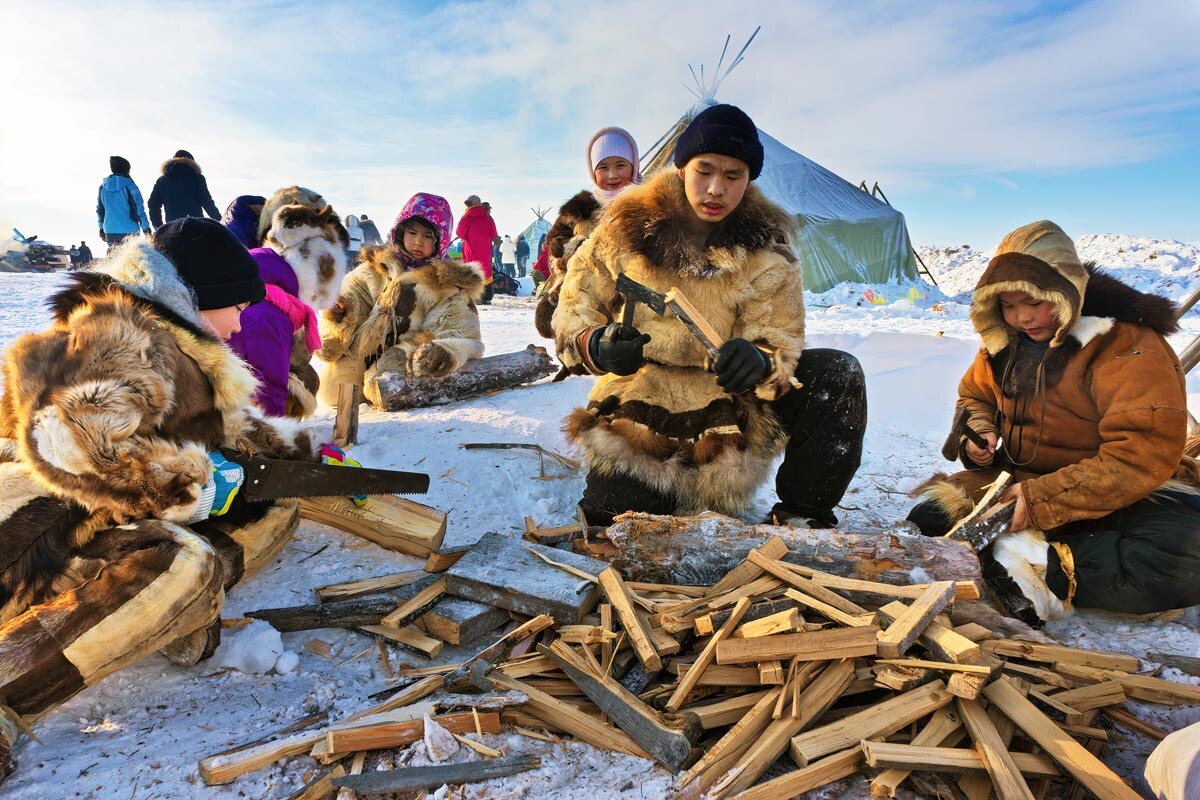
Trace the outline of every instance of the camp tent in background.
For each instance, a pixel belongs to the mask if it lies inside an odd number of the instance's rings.
[[[797,248],[804,271],[804,287],[811,292],[822,292],[841,282],[889,283],[918,278],[917,264],[903,214],[758,129],[764,149],[764,167],[756,183],[767,197],[797,217],[799,224]],[[728,73],[738,65],[758,29],[721,75],[724,50],[711,83],[705,84],[702,70],[696,80],[698,100],[647,152],[643,159],[643,171],[647,176],[671,164],[676,141],[696,114],[717,102],[715,92]]]
[[[548,206],[546,209],[531,208],[536,217],[521,233],[530,248],[530,261],[535,261],[538,255],[538,244],[542,236],[547,235],[551,227],[551,223],[546,220],[545,215],[551,210]]]

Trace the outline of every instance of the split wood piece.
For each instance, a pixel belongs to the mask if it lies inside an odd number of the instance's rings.
[[[718,581],[748,556],[749,549],[760,547],[771,535],[778,535],[789,547],[783,561],[849,577],[904,585],[911,582],[910,570],[919,566],[934,580],[970,580],[980,576],[979,558],[970,548],[959,542],[892,531],[877,533],[851,533],[834,530],[783,529],[773,526],[751,526],[739,520],[714,514],[688,517],[633,513],[624,515],[605,532],[613,548],[612,563],[628,580],[696,585],[708,585]],[[976,599],[978,587],[972,587]]]
[[[781,661],[776,660],[768,662],[760,662],[757,666],[758,672],[759,684],[764,685],[776,685],[784,683],[784,669]]]
[[[511,677],[522,679],[530,677],[542,676],[558,673],[557,667],[547,658],[538,654],[531,658],[516,659],[502,663],[496,666],[503,669]]]
[[[323,772],[307,784],[298,792],[290,796],[287,800],[326,800],[333,794],[334,788],[333,780],[346,775],[346,770],[342,765],[338,764]]]
[[[1108,680],[1118,681],[1129,698],[1166,705],[1200,704],[1200,687],[1177,683],[1167,680],[1144,675],[1137,675],[1111,669],[1098,669],[1070,663],[1055,663],[1055,671],[1065,676],[1095,683]]]
[[[977,750],[930,746],[918,746],[883,742],[863,741],[862,746],[868,766],[912,771],[917,770],[937,772],[963,773],[975,770],[982,771],[986,769],[986,762]],[[1021,776],[1037,778],[1055,778],[1061,775],[1053,760],[1047,756],[1024,753],[1009,753],[1010,758]],[[1007,796],[998,788],[997,795],[1003,799]]]
[[[703,671],[696,686],[752,687],[760,686],[760,676],[757,666],[750,666],[746,667],[709,665]],[[686,675],[693,663],[673,660],[667,665],[668,672],[679,675]]]
[[[1071,788],[1071,792],[1068,796],[1068,800],[1082,800],[1089,795],[1084,787],[1076,782]],[[1093,755],[1099,758],[1103,752],[1104,742],[1093,740],[1085,743],[1085,749]]]
[[[707,594],[710,598],[724,594],[761,577],[764,573],[762,569],[751,561],[747,555],[747,559],[743,561],[732,569],[724,576],[710,587]],[[760,554],[770,559],[779,559],[788,553],[787,545],[779,536],[771,536],[756,549]]]
[[[916,599],[928,589],[931,584],[890,584],[867,580],[852,578],[821,571],[806,565],[787,563],[789,568],[817,584],[826,588],[899,599]],[[973,580],[953,580],[955,587],[955,601],[966,600],[978,600],[981,596],[978,584]]]
[[[581,522],[576,522],[571,524],[546,528],[539,528],[534,520],[530,516],[524,517],[525,531],[524,538],[530,541],[549,546],[579,539],[586,538],[586,526]]]
[[[975,643],[994,638],[994,632],[975,622],[962,624],[952,627],[953,632]]]
[[[792,738],[790,753],[796,763],[803,767],[815,760],[855,745],[863,739],[883,738],[949,704],[955,698],[946,691],[945,683],[939,680],[877,704],[824,726]]]
[[[993,793],[993,787],[990,777],[985,770],[981,773],[971,772],[960,777],[957,783],[959,788],[968,800],[991,800]],[[1000,740],[1006,748],[1010,745],[1016,731],[1016,725],[996,707],[992,706],[987,709],[987,716],[999,734]],[[1013,684],[1022,692],[1027,691],[1028,683],[1019,679]]]
[[[849,627],[864,627],[876,625],[875,614],[868,614],[857,616],[848,614],[819,600],[793,588],[788,588],[784,593],[786,597],[842,625]]]
[[[953,600],[955,590],[952,582],[938,582],[933,584],[887,627],[880,635],[878,645],[878,655],[884,658],[897,658],[905,653],[932,622],[934,617],[941,613]]]
[[[357,443],[359,431],[359,417],[360,405],[363,401],[362,387],[356,383],[343,383],[338,386],[337,409],[332,434],[332,442],[342,448],[349,448]]]
[[[367,753],[364,751],[356,753],[352,760],[351,768],[348,774],[353,775],[358,775],[362,774],[365,764]],[[358,800],[357,795],[353,789],[343,787],[338,789],[338,793],[335,800]]]
[[[379,624],[393,628],[403,628],[435,606],[446,592],[446,582],[444,578],[438,578],[428,586],[400,605],[380,620]]]
[[[935,621],[930,623],[917,639],[932,655],[941,660],[956,663],[978,663],[981,652],[979,645],[950,628]],[[907,610],[907,606],[899,601],[892,601],[878,609],[876,613],[883,624],[890,625]]]
[[[358,727],[367,727],[391,724],[421,722],[426,715],[435,715],[437,708],[433,702],[425,700],[396,709],[369,714],[363,717],[341,720],[328,728],[326,737],[314,745],[309,755],[320,763],[328,764],[340,759],[345,754],[335,754],[330,750],[328,732],[334,730],[345,730]]]
[[[688,713],[664,715],[646,705],[617,682],[595,676],[568,645],[559,640],[548,647],[539,645],[539,650],[553,660],[563,671],[609,718],[612,723],[625,732],[663,766],[673,773],[677,773],[689,759],[694,747],[703,730],[699,719]]]
[[[662,300],[666,305],[684,325],[687,329],[700,343],[714,360],[725,339],[683,293],[678,287],[671,287]]]
[[[1107,731],[1101,728],[1090,727],[1083,725],[1075,725],[1055,722],[1060,728],[1076,739],[1090,739],[1094,741],[1106,742],[1110,741]]]
[[[409,378],[402,371],[403,359],[389,359],[390,349],[380,360],[381,369],[364,386],[364,396],[373,405],[385,411],[392,411],[446,404],[532,383],[554,373],[557,367],[545,349],[531,344],[521,351],[469,360],[456,372],[439,378]],[[387,361],[396,361],[396,371],[386,369]]]
[[[507,622],[509,618],[508,613],[503,609],[452,596],[444,596],[436,606],[419,618],[418,622],[429,634],[451,645],[460,645],[469,643],[495,630]]]
[[[755,691],[711,702],[687,706],[682,710],[696,714],[705,730],[736,724],[763,698],[778,690],[774,688],[759,691]]]
[[[734,605],[740,599],[767,595],[783,588],[782,582],[771,576],[765,576],[724,594],[707,601],[707,606],[714,610]]]
[[[570,704],[557,699],[523,682],[508,676],[498,669],[489,674],[490,681],[502,689],[522,691],[529,699],[524,711],[564,732],[569,733],[584,742],[605,749],[649,759],[650,755],[628,735],[612,726],[604,724]]]
[[[462,559],[445,572],[447,591],[453,595],[516,612],[527,616],[552,615],[558,625],[580,623],[583,617],[593,609],[599,596],[595,586],[539,559],[530,551],[536,551],[547,557],[594,575],[607,567],[605,563],[588,557],[506,537],[494,532],[483,536]]]
[[[846,615],[853,617],[867,615],[868,611],[833,591],[797,574],[789,565],[775,558],[769,558],[760,549],[752,549],[748,555],[748,561],[764,571],[810,597],[836,609]]]
[[[1031,667],[1004,661],[1001,667],[1002,671],[1020,678],[1027,678],[1037,682],[1065,689],[1072,689],[1076,686],[1054,671],[1035,667]]]
[[[1082,784],[1101,800],[1136,800],[1140,796],[1131,789],[1102,762],[1054,724],[1015,688],[1008,678],[1002,677],[983,690],[986,697],[1005,714],[1078,782]]]
[[[852,775],[859,770],[863,762],[863,755],[860,747],[855,747],[824,759],[815,764],[783,775],[733,796],[733,800],[776,800],[787,797],[798,797],[807,792]]]
[[[772,722],[771,712],[782,689],[774,688],[761,695],[756,703],[746,711],[724,735],[706,751],[702,757],[677,779],[677,785],[681,787],[680,796],[700,795],[713,785],[720,776],[748,750]]]
[[[1038,662],[1075,664],[1102,669],[1112,669],[1131,674],[1139,668],[1139,658],[1119,653],[1085,650],[1066,646],[1041,644],[1011,640],[992,640],[982,646],[985,652],[993,653],[998,656],[1020,658]]]
[[[852,657],[873,656],[876,651],[876,637],[880,629],[875,626],[851,628],[841,628],[792,634],[785,634],[763,638],[723,641],[716,647],[717,664],[737,664],[788,658],[797,658],[802,661],[818,661]]]
[[[674,655],[680,652],[681,648],[680,642],[662,628],[653,624],[649,615],[640,609],[635,608],[634,612],[642,626],[648,635],[657,653],[662,656]]]
[[[988,675],[963,673],[953,673],[947,681],[947,690],[957,697],[969,700],[973,700],[977,698],[990,678]]]
[[[612,674],[612,663],[615,651],[613,642],[606,637],[601,642],[602,676],[607,677]],[[602,603],[599,607],[599,612],[601,628],[605,633],[614,633],[612,607],[610,603]]]
[[[1125,692],[1119,681],[1111,680],[1057,693],[1050,696],[1055,700],[1067,705],[1081,712],[1125,702]]]
[[[667,594],[690,598],[700,598],[706,596],[711,587],[627,581],[627,586],[634,592],[641,595],[648,595],[654,593]]]
[[[231,752],[208,757],[198,762],[199,772],[207,785],[219,785],[229,783],[242,774],[268,765],[278,760],[308,752],[316,742],[324,740],[326,729],[321,729],[294,734],[275,741],[244,748]]]
[[[829,664],[804,689],[794,707],[799,709],[796,716],[788,715],[773,721],[741,759],[713,785],[710,794],[712,800],[722,800],[750,788],[774,761],[784,753],[793,737],[826,712],[854,680],[855,668],[853,659],[843,659]],[[765,794],[760,797],[768,798],[793,796],[787,793],[777,795]],[[856,746],[855,753],[861,753]]]
[[[407,571],[320,587],[315,590],[321,603],[347,600],[367,594],[381,593],[413,583],[426,577],[424,570],[411,570]]]
[[[466,763],[404,768],[339,778],[332,783],[336,786],[349,788],[361,793],[378,794],[433,789],[446,785],[456,785],[474,783],[505,777],[540,768],[541,761],[536,755],[516,755]]]
[[[686,674],[682,676],[678,686],[667,702],[665,708],[676,713],[683,705],[687,696],[697,684],[704,671],[712,662],[721,643],[730,636],[751,604],[749,598],[744,597],[737,601],[729,618],[707,643]],[[757,639],[744,641],[763,641]]]
[[[1166,737],[1167,732],[1139,718],[1123,707],[1108,706],[1102,709],[1102,713],[1115,723],[1135,732],[1157,741],[1161,741]]]
[[[440,549],[446,531],[446,515],[438,509],[393,495],[378,495],[369,497],[366,505],[360,508],[351,499],[343,497],[300,499],[299,504],[301,517],[324,524],[369,540],[386,549],[424,558]]]
[[[327,756],[334,757],[344,753],[406,746],[421,739],[424,734],[424,719],[397,722],[388,722],[330,729],[326,735]],[[487,712],[482,714],[460,713],[437,716],[431,719],[452,733],[475,732],[477,723],[485,733],[498,733],[500,729],[499,713]]]
[[[1036,690],[1031,689],[1028,693],[1028,697],[1039,702],[1043,706],[1063,716],[1064,721],[1071,723],[1076,723],[1082,720],[1083,716],[1083,712],[1065,704],[1050,696]]]
[[[444,645],[442,641],[433,638],[412,627],[400,628],[378,625],[364,625],[354,629],[368,635],[382,638],[394,643],[409,651],[427,658],[433,658],[440,652]]]
[[[881,658],[875,660],[874,664],[914,668],[923,668],[958,673],[972,674],[986,676],[990,676],[994,670],[990,667],[981,665],[948,663],[918,659],[896,658]]]
[[[280,608],[262,609],[246,613],[248,617],[265,621],[281,632],[288,632],[326,628],[350,628],[377,623],[381,617],[395,609],[396,601],[389,597],[372,597],[337,602]]]
[[[743,624],[764,618],[796,607],[795,601],[784,599],[752,604],[749,608],[743,618]],[[692,626],[698,636],[709,636],[725,623],[731,611],[725,610],[702,615],[692,620]]]
[[[993,505],[997,503],[999,497],[1013,482],[1013,475],[1006,471],[1001,471],[969,513],[958,521],[944,536],[950,538],[964,526],[980,521],[994,512]],[[984,548],[972,545],[977,552]]]
[[[444,572],[452,566],[470,550],[470,546],[459,546],[453,548],[449,548],[430,554],[426,560],[423,570],[427,573],[439,573]]]
[[[640,662],[650,671],[657,671],[662,669],[662,661],[649,635],[635,611],[629,591],[619,573],[610,566],[599,573],[598,578],[601,588],[614,610],[629,638]]]
[[[1000,734],[989,718],[982,704],[977,701],[958,698],[956,702],[959,715],[970,734],[983,765],[991,779],[997,796],[1001,800],[1033,800],[1033,795],[1002,739]]]
[[[1178,654],[1155,652],[1148,652],[1146,656],[1147,660],[1177,669],[1193,676],[1200,676],[1200,658],[1186,656]]]
[[[954,747],[965,735],[961,721],[953,709],[947,706],[934,713],[912,740],[912,746],[921,747]],[[895,796],[895,791],[913,770],[899,766],[889,766],[871,781],[871,797],[891,798]]]
[[[899,692],[906,692],[937,679],[938,675],[934,670],[917,668],[877,666],[873,668],[875,676],[873,685],[878,688],[884,688]]]
[[[617,634],[607,630],[597,625],[567,625],[557,628],[556,632],[560,640],[570,644],[600,644],[607,641],[611,647],[611,641],[619,638]]]

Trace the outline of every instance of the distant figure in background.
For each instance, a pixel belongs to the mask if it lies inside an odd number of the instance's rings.
[[[498,233],[494,221],[490,215],[490,206],[482,202],[478,195],[471,195],[464,201],[466,209],[456,228],[456,235],[463,240],[463,261],[479,264],[484,276],[484,290],[480,303],[490,304],[493,294],[491,286],[493,278],[492,244]]]
[[[206,179],[191,153],[181,149],[162,165],[162,175],[157,180],[149,198],[149,214],[155,228],[173,220],[186,217],[202,217],[205,212],[213,220],[221,220],[221,215],[208,190]],[[165,206],[165,220],[163,213]]]
[[[68,252],[70,264],[69,270],[73,271],[77,270],[79,266],[79,251],[78,247],[73,245]]]
[[[383,243],[379,232],[373,221],[369,219],[366,213],[359,215],[359,224],[363,232],[363,245],[379,245]]]
[[[519,277],[525,277],[527,270],[528,262],[530,254],[530,248],[528,243],[523,235],[519,235],[516,241],[516,254],[517,272]]]
[[[266,202],[266,197],[255,195],[242,195],[234,199],[227,208],[221,222],[248,250],[258,247],[260,243],[258,231],[258,226],[262,210]]]
[[[87,268],[93,260],[93,254],[89,247],[87,246],[85,241],[81,241],[79,248],[79,268]]]
[[[505,235],[500,245],[501,261],[504,269],[511,277],[516,277],[517,247],[509,235]]]
[[[539,241],[539,250],[538,257],[531,272],[535,287],[540,287],[549,277],[550,272],[549,261],[549,252],[546,243],[546,238],[543,234]]]
[[[121,243],[128,236],[143,231],[149,236],[153,231],[144,209],[144,203],[139,189],[130,176],[131,164],[126,158],[110,155],[109,162],[111,174],[103,181],[98,191],[97,214],[100,238],[111,248]]]
[[[364,232],[360,223],[359,217],[352,215],[348,215],[345,219],[345,225],[347,233],[349,237],[349,244],[346,248],[351,266],[358,258],[364,242]]]

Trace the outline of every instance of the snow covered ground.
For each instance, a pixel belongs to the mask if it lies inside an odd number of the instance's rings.
[[[182,670],[156,655],[84,692],[37,722],[40,744],[26,740],[19,748],[20,769],[0,790],[0,798],[108,798],[123,800],[178,798],[286,798],[301,787],[316,765],[303,755],[253,772],[224,787],[205,787],[195,765],[201,758],[279,728],[316,710],[329,711],[336,717],[368,704],[367,696],[387,686],[371,641],[343,630],[282,634],[285,657],[281,675],[218,669],[213,660]],[[977,348],[967,315],[970,290],[991,254],[967,250],[921,248],[921,254],[942,286],[841,286],[808,298],[808,346],[845,348],[862,360],[868,379],[870,420],[862,466],[842,504],[842,528],[866,531],[903,518],[912,501],[905,493],[933,472],[951,467],[937,455],[948,424],[957,381]],[[529,451],[462,451],[466,442],[532,442],[569,454],[560,426],[563,416],[585,398],[591,380],[574,378],[447,406],[389,414],[364,411],[355,457],[367,465],[426,470],[434,479],[427,501],[450,515],[446,545],[469,544],[490,530],[519,536],[525,514],[548,526],[571,520],[584,478],[548,461],[549,480],[538,480],[538,457]],[[455,797],[570,798],[657,798],[666,796],[670,778],[647,761],[609,754],[581,744],[539,742],[510,732],[482,738],[489,745],[542,755],[542,769],[466,790]],[[314,602],[316,586],[419,567],[419,561],[306,521],[276,562],[231,591],[223,616],[234,617],[252,609]],[[1183,243],[1106,234],[1080,237],[1079,250],[1137,287],[1181,299],[1200,284],[1200,247]],[[1200,656],[1200,635],[1193,616],[1169,622],[1143,622],[1084,612],[1049,629],[1064,642],[1144,656],[1148,649]],[[41,328],[49,318],[41,304],[61,277],[2,274],[0,286],[0,350],[22,332]],[[534,341],[532,298],[501,298],[481,312],[486,347],[491,354],[517,350]],[[1151,743],[1118,729],[1104,756],[1122,775],[1136,780]],[[1133,704],[1143,716],[1171,730],[1200,720],[1200,709]],[[849,781],[820,797],[865,797],[864,783]],[[1200,310],[1172,342],[1179,349],[1200,332]],[[314,637],[329,642],[336,656],[326,660],[303,647]],[[426,764],[423,744],[399,753],[397,763]],[[763,487],[754,514],[764,514],[774,500],[769,487]],[[450,663],[476,647],[446,648],[438,659]],[[1200,384],[1188,379],[1193,412],[1200,410]],[[392,662],[417,666],[422,659],[394,650]],[[1198,680],[1168,669],[1165,676],[1197,684]],[[318,423],[330,428],[328,412]]]

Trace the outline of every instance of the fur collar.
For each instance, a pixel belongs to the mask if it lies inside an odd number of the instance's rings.
[[[484,289],[484,277],[481,269],[476,263],[434,258],[424,265],[407,271],[392,246],[378,246],[363,249],[363,267],[378,273],[383,280],[397,279],[423,285],[434,292],[463,291],[471,301],[477,302],[482,296]]]
[[[340,238],[340,223],[330,205],[317,210],[298,204],[283,206],[275,211],[271,226],[263,242],[263,246],[273,250],[285,259],[296,275],[301,300],[318,311],[330,308],[336,300],[347,269],[347,257]]]
[[[186,166],[193,170],[196,174],[203,174],[200,166],[192,159],[184,157],[174,157],[164,162],[161,169],[161,174],[166,175],[168,168],[175,164],[181,164]]]
[[[559,211],[559,218],[571,225],[591,219],[593,215],[601,209],[601,204],[590,190],[584,190],[571,198],[563,204]]]
[[[665,170],[643,185],[630,187],[609,205],[604,218],[605,224],[621,249],[630,249],[658,267],[675,271],[684,276],[705,278],[740,269],[751,253],[771,248],[795,263],[796,256],[792,246],[796,223],[788,213],[767,199],[753,183],[749,185],[741,203],[727,218],[715,225],[704,246],[697,244],[689,234],[693,212],[686,199],[683,182],[675,170]]]

